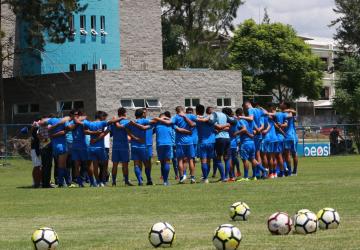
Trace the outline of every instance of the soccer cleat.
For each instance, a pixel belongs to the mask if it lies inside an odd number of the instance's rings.
[[[203,179],[203,183],[208,184],[209,182],[209,180],[207,179]]]
[[[164,186],[168,186],[171,185],[167,182],[164,182],[163,184]]]
[[[230,178],[226,181],[229,182],[235,182],[236,181],[235,178]]]
[[[179,180],[179,176],[175,176],[175,180]]]
[[[104,183],[100,182],[98,185],[98,187],[105,187]]]
[[[241,176],[241,172],[237,172],[236,175],[236,177],[240,177]]]
[[[259,180],[258,179],[257,177],[253,177],[251,178],[250,179],[250,180],[255,181]]]
[[[141,182],[137,184],[139,185],[137,186],[143,186],[143,183]]]
[[[195,178],[191,178],[190,181],[191,184],[195,184],[196,182]]]
[[[146,184],[147,186],[151,186],[154,185],[152,181],[148,181]]]
[[[236,181],[239,182],[247,182],[251,180],[248,178],[242,178]]]
[[[126,182],[125,185],[126,186],[133,186],[135,185],[130,182]]]

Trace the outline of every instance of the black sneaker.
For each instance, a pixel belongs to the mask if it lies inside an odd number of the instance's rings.
[[[146,184],[147,186],[151,186],[154,185],[152,181],[148,181]]]

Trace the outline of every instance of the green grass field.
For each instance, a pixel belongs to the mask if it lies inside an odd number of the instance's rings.
[[[250,207],[252,213],[248,222],[234,222],[233,224],[239,227],[244,236],[239,249],[359,249],[360,243],[359,231],[360,227],[360,156],[329,158],[314,158],[300,159],[300,174],[296,177],[243,183],[179,185],[145,187],[125,187],[119,184],[117,188],[54,189],[53,190],[21,188],[31,184],[31,162],[22,160],[11,161],[11,166],[0,168],[0,249],[32,249],[30,238],[32,233],[37,227],[44,226],[54,227],[60,238],[59,249],[152,249],[147,238],[148,231],[152,224],[159,221],[167,221],[175,227],[177,238],[173,249],[214,249],[211,241],[213,232],[218,225],[231,222],[228,216],[229,205],[237,201],[245,201]],[[327,231],[320,231],[313,235],[304,236],[293,234],[286,236],[271,236],[267,229],[266,220],[273,212],[282,211],[292,214],[302,208],[307,208],[315,212],[324,207],[334,207],[340,212],[341,224],[337,230]],[[159,170],[155,165],[154,176],[158,180]]]

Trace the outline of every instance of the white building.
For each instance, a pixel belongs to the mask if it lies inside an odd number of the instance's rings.
[[[325,64],[324,71],[323,84],[323,88],[321,94],[320,100],[314,101],[310,101],[305,98],[301,98],[297,101],[298,103],[298,107],[307,107],[307,110],[312,109],[314,118],[311,122],[314,123],[328,123],[335,122],[336,120],[335,112],[332,105],[335,94],[335,85],[336,75],[334,71],[334,60],[339,49],[336,43],[333,39],[317,37],[308,37],[300,36],[306,43],[310,45],[314,54],[318,55]],[[308,112],[305,116],[306,115],[310,115]],[[305,123],[309,123],[309,121]]]

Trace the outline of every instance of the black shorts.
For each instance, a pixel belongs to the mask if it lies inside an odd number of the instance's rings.
[[[215,151],[216,157],[220,157],[220,156],[224,157],[228,157],[229,158],[231,154],[230,145],[230,139],[228,138],[217,138],[215,142]]]

